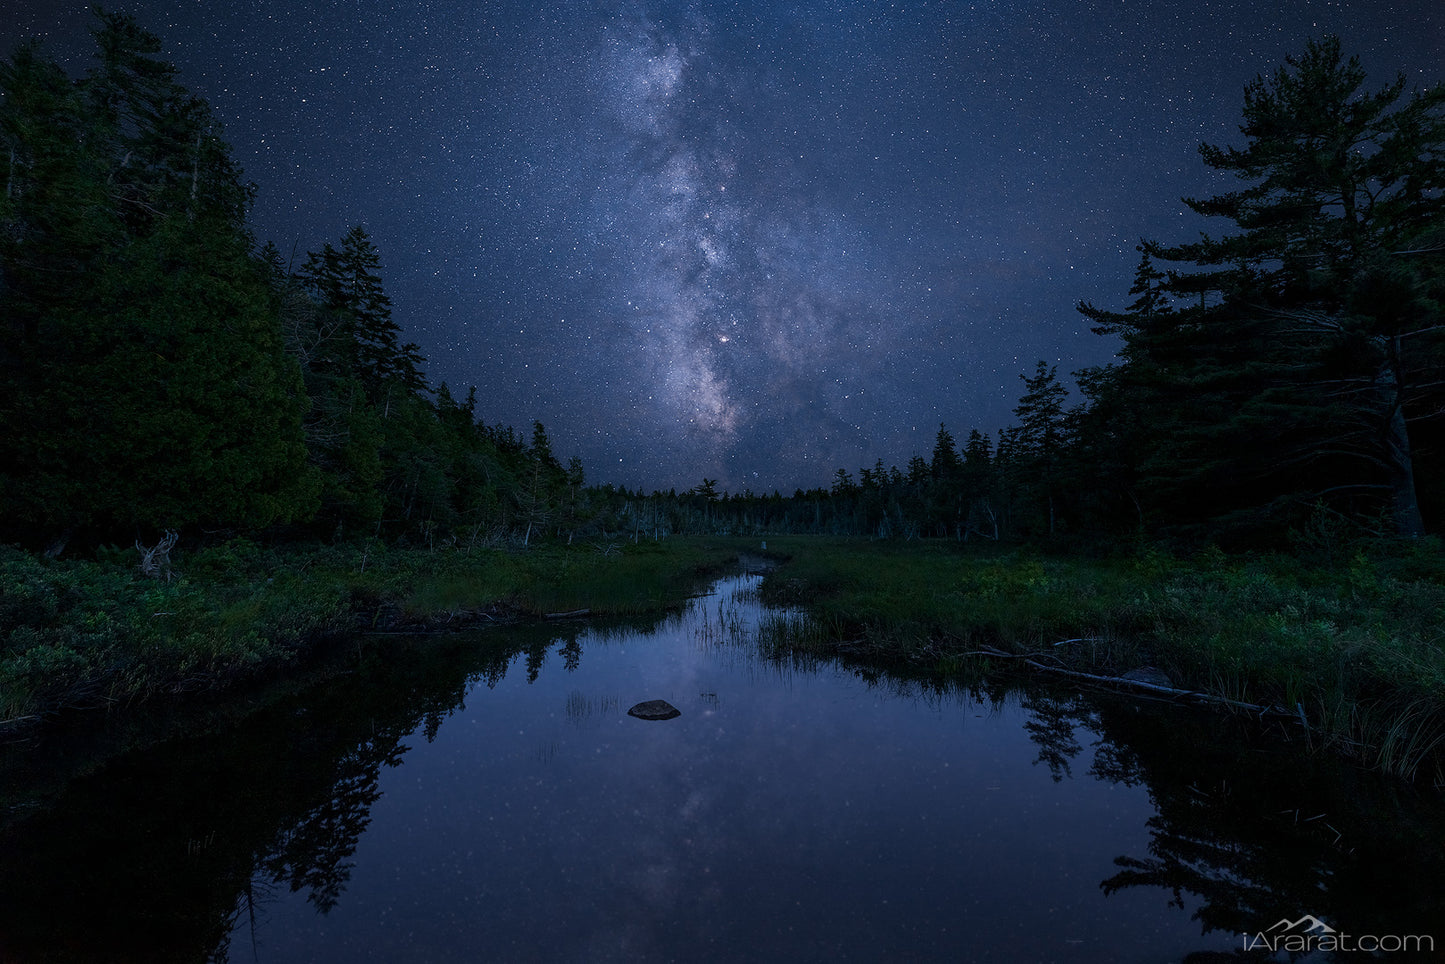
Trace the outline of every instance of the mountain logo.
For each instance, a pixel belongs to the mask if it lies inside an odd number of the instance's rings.
[[[1312,915],[1306,915],[1294,921],[1282,919],[1268,929],[1266,933],[1274,932],[1293,931],[1301,927],[1300,933],[1319,934],[1331,934],[1336,933],[1335,929]]]

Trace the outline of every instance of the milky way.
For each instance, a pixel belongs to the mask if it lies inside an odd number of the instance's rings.
[[[733,491],[825,485],[835,471],[929,454],[940,421],[957,435],[1003,428],[1038,358],[1064,373],[1110,360],[1114,345],[1089,333],[1073,307],[1080,300],[1122,305],[1141,237],[1185,241],[1203,227],[1178,200],[1219,190],[1196,155],[1199,142],[1236,143],[1243,85],[1326,32],[1340,33],[1378,86],[1403,71],[1412,87],[1445,81],[1445,15],[1437,0],[1154,0],[871,3],[607,2],[258,0],[244,5],[136,0],[117,4],[161,36],[185,83],[212,103],[258,196],[252,219],[258,237],[303,254],[363,223],[379,247],[396,318],[428,358],[428,376],[459,391],[476,384],[481,418],[523,429],[542,419],[561,454],[582,456],[590,480],[681,490],[711,477]],[[3,50],[38,33],[73,71],[85,67],[89,21],[82,0],[15,0],[0,23]]]
[[[650,436],[636,444],[709,454],[693,471],[747,485],[747,461],[758,456],[795,470],[814,459],[826,466],[863,459],[869,446],[862,413],[870,407],[868,387],[883,383],[879,366],[909,334],[909,314],[884,304],[875,289],[897,286],[873,277],[861,254],[871,241],[824,201],[804,199],[794,185],[778,185],[788,166],[771,142],[760,145],[744,133],[754,79],[730,71],[708,52],[709,24],[695,18],[676,31],[636,16],[621,18],[601,34],[593,54],[595,109],[577,137],[590,157],[576,168],[594,185],[588,205],[592,245],[588,256],[610,264],[600,307],[616,321],[593,382],[612,394]]]

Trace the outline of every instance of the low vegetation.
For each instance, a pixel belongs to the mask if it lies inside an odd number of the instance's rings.
[[[712,537],[514,549],[400,549],[377,543],[271,548],[245,540],[175,554],[168,578],[143,573],[136,550],[107,550],[94,560],[53,561],[13,548],[0,548],[0,719],[8,727],[37,724],[70,708],[122,706],[283,675],[327,649],[327,643],[371,632],[421,632],[566,615],[647,615],[673,608],[742,552],[762,552],[778,563],[763,584],[764,599],[784,609],[761,630],[760,642],[776,653],[848,658],[943,679],[1036,672],[1042,667],[1107,677],[1151,666],[1176,688],[1277,710],[1315,746],[1345,752],[1369,767],[1445,786],[1445,561],[1439,542],[1430,538],[1388,553],[1362,548],[1349,558],[1309,567],[1293,556],[1231,556],[1213,549],[1185,557],[1149,550],[1096,559],[936,541],[898,542],[784,535],[766,540]]]
[[[778,538],[769,543],[791,557],[763,586],[767,600],[806,609],[810,619],[780,619],[770,626],[768,645],[819,654],[836,653],[947,676],[1020,669],[1019,654],[1033,654],[1032,663],[1106,677],[1149,666],[1163,672],[1176,688],[1277,709],[1298,719],[1312,745],[1341,749],[1371,767],[1445,786],[1445,625],[1445,563],[1438,542],[1428,539],[1395,554],[1359,553],[1335,565],[1308,565],[1291,556],[1229,556],[1212,549],[1184,559],[1153,551],[1105,559],[1049,556],[1027,551],[963,552],[939,545]]]
[[[272,675],[308,658],[327,641],[369,631],[416,631],[572,613],[627,615],[660,612],[681,602],[703,577],[733,558],[726,550],[682,539],[660,543],[534,548],[521,553],[497,549],[403,550],[377,543],[274,549],[243,540],[175,556],[169,580],[142,573],[135,550],[109,550],[96,560],[51,561],[9,546],[0,550],[0,725],[35,723],[69,708],[131,704],[160,696],[224,688],[233,683]]]

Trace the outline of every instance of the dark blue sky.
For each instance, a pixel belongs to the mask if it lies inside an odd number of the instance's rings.
[[[559,454],[582,456],[590,480],[687,489],[705,476],[736,492],[826,484],[835,470],[929,454],[940,421],[959,437],[1008,425],[1026,372],[1042,357],[1065,373],[1110,359],[1113,345],[1088,332],[1074,304],[1123,305],[1142,237],[1187,241],[1202,228],[1178,200],[1221,190],[1197,156],[1198,142],[1237,143],[1243,85],[1326,33],[1339,33],[1379,87],[1403,71],[1413,87],[1445,82],[1445,6],[1437,0],[1167,0],[982,0],[975,2],[512,3],[139,0],[113,4],[162,37],[186,84],[213,106],[259,196],[252,219],[258,237],[303,254],[363,223],[380,250],[396,319],[425,352],[431,380],[478,388],[479,413],[488,423],[546,423]],[[82,70],[91,52],[84,2],[21,0],[0,23],[0,50],[38,34],[66,64]]]

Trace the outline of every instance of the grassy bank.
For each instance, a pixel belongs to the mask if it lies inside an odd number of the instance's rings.
[[[803,609],[807,618],[775,617],[762,628],[763,645],[824,656],[844,655],[946,678],[1029,671],[1019,661],[979,654],[986,649],[1035,654],[1052,667],[1107,676],[1152,665],[1177,687],[1302,714],[1311,744],[1341,749],[1373,768],[1445,785],[1445,557],[1434,541],[1391,555],[1358,555],[1314,567],[1283,557],[1231,557],[1211,552],[1184,559],[1157,553],[1101,559],[970,549],[947,543],[886,543],[814,537],[768,537],[769,555],[786,561],[763,584],[766,601]],[[169,583],[140,575],[133,550],[93,561],[50,561],[0,546],[0,728],[29,725],[70,707],[121,705],[276,676],[307,660],[327,642],[361,632],[456,628],[586,610],[599,616],[661,613],[758,541],[676,538],[656,543],[499,550],[400,550],[376,544],[274,549],[243,541],[174,555],[176,575]]]
[[[1445,743],[1445,558],[1434,541],[1391,555],[1356,555],[1327,566],[1278,557],[1229,557],[1212,551],[1185,560],[1155,553],[1116,559],[1058,558],[1026,553],[964,552],[942,545],[775,539],[769,545],[791,557],[764,585],[767,600],[806,608],[812,619],[775,622],[771,643],[819,653],[840,651],[887,663],[908,662],[921,670],[949,675],[1018,668],[1018,661],[977,655],[980,649],[1041,653],[1051,666],[1108,676],[1149,665],[1166,673],[1177,687],[1304,714],[1312,744],[1339,748],[1374,768],[1441,785]]]
[[[414,630],[521,619],[586,609],[597,615],[659,613],[683,600],[706,574],[717,571],[735,556],[726,546],[676,538],[663,543],[537,548],[526,551],[399,550],[378,544],[270,549],[245,541],[173,555],[175,571],[170,582],[147,578],[138,571],[135,552],[116,550],[95,561],[48,561],[10,547],[0,547],[0,728],[30,725],[64,709],[134,703],[160,696],[224,688],[236,682],[273,675],[310,656],[321,644],[362,630]]]

